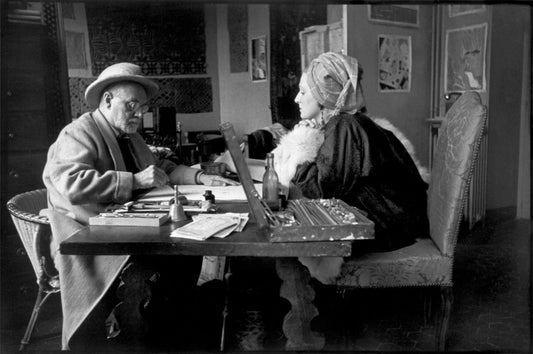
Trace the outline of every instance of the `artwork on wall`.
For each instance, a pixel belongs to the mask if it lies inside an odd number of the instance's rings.
[[[404,26],[415,27],[419,26],[419,5],[400,5],[378,4],[368,5],[368,21],[382,24],[386,24]]]
[[[449,5],[449,17],[454,17],[469,14],[477,13],[485,11],[485,5],[483,4],[457,4],[455,5]]]
[[[227,21],[229,36],[230,64],[230,73],[248,72],[248,23],[247,4],[228,4],[228,12]]]
[[[262,36],[251,39],[251,65],[250,63],[251,70],[251,77],[253,82],[257,82],[266,81],[267,77],[267,51],[266,36]]]
[[[321,54],[328,51],[327,45],[328,35],[328,25],[314,25],[316,26],[311,26],[305,29],[299,33],[302,59],[301,58],[302,72],[304,72],[314,58],[318,57]]]
[[[378,85],[380,92],[410,92],[411,88],[412,52],[411,45],[411,36],[389,35],[378,35]]]
[[[86,52],[85,48],[86,44],[85,39],[85,34],[79,32],[69,31],[65,31],[67,54],[68,69],[74,69],[87,70],[88,66],[86,56]]]
[[[461,92],[469,90],[486,91],[486,59],[487,23],[449,30],[446,31],[445,48],[445,66],[444,85],[446,92],[457,91]]]
[[[132,62],[141,66],[145,74],[151,76],[207,74],[205,27],[204,11],[203,4],[161,3],[156,2],[144,3],[134,6],[128,3],[116,2],[104,4],[86,2],[86,9],[92,66],[92,75],[97,76],[105,67],[118,62]]]
[[[156,97],[150,99],[150,106],[169,107],[174,107],[177,113],[200,113],[213,112],[213,91],[211,78],[200,77],[195,78],[150,77],[159,85],[160,89]],[[84,112],[91,111],[84,98],[84,92],[87,87],[95,78],[91,78],[69,77],[69,89],[72,118],[77,118]]]
[[[340,53],[345,53],[344,42],[344,37],[342,21],[339,21],[331,24],[310,26],[299,32],[302,61],[302,73],[308,67],[312,60],[319,56],[321,54],[328,51]]]

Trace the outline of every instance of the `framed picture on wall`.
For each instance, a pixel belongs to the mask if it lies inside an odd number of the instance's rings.
[[[251,55],[250,60],[251,76],[252,82],[261,82],[267,80],[267,49],[266,36],[259,36],[261,37],[251,38],[251,49],[250,51]]]
[[[65,30],[65,34],[67,53],[67,60],[69,69],[86,70],[90,69],[88,67],[86,49],[85,34],[80,32],[72,31]]]
[[[400,5],[378,4],[368,5],[368,21],[383,24],[414,27],[419,27],[419,5]]]
[[[308,27],[299,32],[301,59],[301,64],[302,72],[304,72],[311,62],[314,59],[324,52],[330,51],[340,53],[345,53],[345,45],[344,41],[345,37],[342,21],[338,21],[327,25],[317,25]]]
[[[470,14],[477,13],[485,11],[485,5],[483,4],[457,4],[455,5],[449,5],[449,17],[453,17]]]
[[[390,35],[378,35],[378,86],[380,92],[410,92],[411,88],[412,51],[410,36]]]
[[[445,61],[444,86],[446,92],[457,91],[462,92],[470,90],[486,91],[486,59],[487,23],[455,29],[447,30],[445,40]]]

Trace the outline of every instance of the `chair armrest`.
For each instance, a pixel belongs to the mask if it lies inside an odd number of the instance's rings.
[[[51,279],[58,276],[58,271],[55,267],[53,258],[52,258],[50,249],[52,233],[51,232],[51,228],[49,224],[39,224],[36,231],[35,230],[34,245],[37,258],[41,267],[42,272],[40,281],[45,281],[43,282],[49,283]]]

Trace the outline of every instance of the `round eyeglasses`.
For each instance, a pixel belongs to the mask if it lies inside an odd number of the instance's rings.
[[[144,114],[149,110],[149,107],[147,103],[142,104],[138,102],[134,101],[129,101],[131,102],[126,102],[125,104],[127,111],[139,113]]]

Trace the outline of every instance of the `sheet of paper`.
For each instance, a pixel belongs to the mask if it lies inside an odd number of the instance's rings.
[[[246,163],[250,172],[251,176],[254,181],[261,182],[265,171],[265,160],[245,158]],[[223,162],[228,166],[228,170],[235,173],[237,172],[234,163],[230,154],[228,150],[214,161],[219,162]]]
[[[227,236],[233,232],[239,232],[243,230],[249,219],[249,213],[223,213],[221,214],[201,214],[192,216],[193,221],[197,221],[212,218],[228,219],[236,223],[234,226],[216,233],[211,236],[216,237],[223,238]]]
[[[166,185],[154,188],[153,188],[144,193],[141,194],[135,197],[136,201],[144,203],[168,203],[174,196],[174,192],[173,188],[169,185]],[[178,190],[179,192],[179,185]]]
[[[204,196],[206,190],[211,190],[215,198],[215,203],[226,201],[239,201],[246,202],[247,200],[243,185],[233,186],[217,186],[195,185],[181,185],[178,187],[180,194],[184,195],[189,201],[200,201],[205,199]],[[261,197],[262,195],[262,184],[258,183],[253,185]]]
[[[210,216],[194,221],[171,232],[170,237],[178,237],[199,240],[204,240],[212,236],[217,233],[232,227],[234,228],[239,223],[235,219],[211,217]]]

